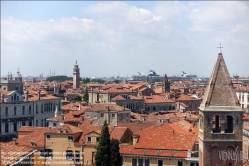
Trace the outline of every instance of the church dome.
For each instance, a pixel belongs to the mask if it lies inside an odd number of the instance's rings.
[[[15,76],[13,77],[18,78],[22,78],[22,77],[19,71],[15,74]]]

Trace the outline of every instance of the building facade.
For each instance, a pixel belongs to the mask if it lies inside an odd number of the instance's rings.
[[[1,119],[0,128],[1,136],[1,140],[8,140],[12,138],[12,137],[16,137],[18,129],[22,126],[48,126],[46,119],[55,115],[55,106],[57,105],[61,111],[61,102],[60,98],[55,97],[51,96],[47,96],[43,95],[38,91],[37,95],[32,94],[28,94],[28,91],[25,91],[24,97],[18,91],[1,91],[1,96],[0,115]]]

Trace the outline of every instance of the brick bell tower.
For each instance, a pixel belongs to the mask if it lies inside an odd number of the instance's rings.
[[[242,137],[243,111],[240,106],[240,104],[237,97],[224,60],[221,50],[220,50],[210,78],[208,86],[207,85],[202,104],[200,105],[199,132],[199,166],[242,166],[242,158],[241,154],[242,150]]]

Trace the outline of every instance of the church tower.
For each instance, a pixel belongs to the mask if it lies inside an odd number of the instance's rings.
[[[237,97],[229,74],[221,51],[218,54],[217,60],[215,64],[207,87],[204,96],[202,104],[200,105],[199,120],[199,166],[242,166],[242,158],[241,154],[242,150],[242,137],[243,111],[240,106],[240,104]]]
[[[80,76],[79,70],[80,70],[78,67],[77,62],[77,60],[75,66],[74,64],[73,73],[73,88],[79,88]]]
[[[166,74],[165,73],[164,78],[162,89],[162,93],[165,93],[170,92],[170,82],[169,82]]]

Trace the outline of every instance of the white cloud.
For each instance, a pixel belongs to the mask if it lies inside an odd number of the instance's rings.
[[[2,57],[6,58],[10,56],[23,57],[19,59],[32,58],[38,60],[41,55],[41,61],[52,62],[45,67],[52,68],[54,64],[51,59],[56,59],[60,63],[65,65],[59,65],[60,68],[67,66],[70,58],[79,60],[81,58],[85,68],[92,68],[92,64],[99,67],[104,63],[105,67],[91,70],[89,75],[103,74],[117,70],[124,73],[133,73],[138,70],[144,72],[152,68],[160,73],[167,71],[168,75],[179,73],[175,70],[187,70],[191,73],[197,69],[205,66],[203,70],[196,71],[209,75],[208,67],[210,60],[209,55],[215,51],[210,48],[216,48],[220,42],[229,45],[243,44],[243,46],[248,46],[249,36],[248,4],[244,2],[165,2],[159,2],[150,8],[144,8],[134,5],[129,5],[123,2],[103,2],[91,5],[82,9],[82,15],[73,17],[64,17],[58,18],[51,16],[44,21],[39,20],[33,21],[29,21],[11,18],[1,20]],[[129,63],[129,67],[121,67]],[[70,65],[67,70],[72,70]],[[7,63],[11,64],[10,59]],[[197,66],[192,67],[193,63]]]

